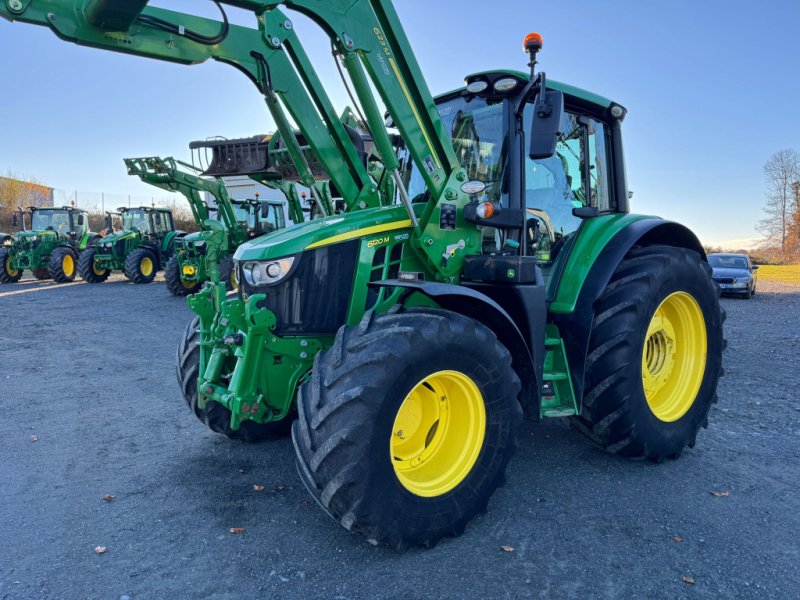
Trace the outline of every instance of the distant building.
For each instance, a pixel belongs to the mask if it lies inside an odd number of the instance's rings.
[[[0,177],[0,204],[14,210],[18,207],[26,208],[30,206],[41,207],[53,207],[54,203],[54,188],[49,187],[39,184],[4,177]]]

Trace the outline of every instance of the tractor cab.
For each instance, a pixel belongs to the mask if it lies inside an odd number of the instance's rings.
[[[122,229],[126,231],[136,231],[146,236],[163,237],[164,234],[175,230],[174,220],[171,212],[167,209],[142,207],[138,208],[121,208],[120,212],[122,216]]]
[[[247,231],[249,240],[286,227],[285,211],[285,203],[278,201],[261,200],[257,199],[233,200],[231,202],[237,222],[242,229]]]
[[[554,81],[547,81],[547,89],[558,96],[558,134],[554,151],[547,157],[532,156],[529,135],[533,130],[538,97],[530,94],[529,75],[515,71],[494,71],[468,75],[464,88],[436,97],[436,106],[460,162],[467,171],[466,189],[474,205],[472,221],[481,227],[483,255],[534,256],[549,284],[562,250],[575,235],[585,219],[604,214],[628,211],[621,148],[616,137],[625,109],[607,99],[586,91]],[[408,156],[403,162],[408,165],[405,176],[412,202],[428,201],[425,180]]]
[[[57,235],[72,239],[81,238],[89,231],[88,216],[86,212],[72,207],[46,208],[30,207],[30,213],[31,233],[40,235],[44,232],[51,231]],[[24,218],[23,217],[22,227],[24,231]]]

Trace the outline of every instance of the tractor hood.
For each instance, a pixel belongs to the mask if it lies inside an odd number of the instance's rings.
[[[38,239],[53,238],[57,238],[58,234],[51,230],[43,230],[33,231],[29,230],[27,231],[21,231],[16,233],[15,236],[16,240],[23,243],[28,241],[32,241]]]
[[[290,228],[276,231],[242,244],[237,250],[234,256],[235,260],[269,260],[296,254],[318,247],[389,231],[411,228],[411,223],[405,208],[401,206],[394,206],[362,210],[306,222]],[[416,213],[421,214],[425,206],[421,203],[415,206]]]
[[[122,231],[109,234],[98,240],[98,245],[113,244],[118,241],[134,237],[140,235],[140,233],[136,231],[130,230],[126,230]]]

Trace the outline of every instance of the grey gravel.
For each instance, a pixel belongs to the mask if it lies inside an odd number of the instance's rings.
[[[800,502],[797,489],[800,478],[800,360],[800,288],[765,285],[753,301],[725,299],[729,343],[719,401],[696,447],[677,460],[658,465],[624,460],[596,451],[563,420],[524,424],[519,453],[510,466],[508,484],[496,493],[486,515],[475,520],[462,537],[445,541],[434,549],[400,553],[372,546],[343,529],[319,510],[298,481],[289,439],[252,446],[233,443],[205,429],[185,408],[175,385],[174,350],[190,313],[184,300],[170,297],[162,283],[136,287],[116,278],[112,284],[59,287],[36,283],[0,288],[0,598],[445,598],[718,598],[800,598]],[[33,288],[38,291],[4,297],[5,292]],[[228,532],[232,527],[246,528],[239,536]]]

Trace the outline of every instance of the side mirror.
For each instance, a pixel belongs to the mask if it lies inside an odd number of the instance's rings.
[[[549,158],[555,153],[559,135],[561,134],[561,122],[564,109],[564,96],[562,92],[552,91],[540,92],[534,104],[534,111],[530,135],[531,140],[530,149],[530,158],[534,160]]]
[[[758,270],[759,268],[759,266],[757,265],[752,265],[751,270],[754,271]]]
[[[266,202],[261,205],[261,218],[265,220],[268,219],[269,215],[269,206]]]
[[[17,213],[16,212],[12,214],[12,226],[17,227],[18,223]]]
[[[111,215],[107,213],[105,220],[105,226],[107,230],[109,233],[113,233],[113,220]]]

